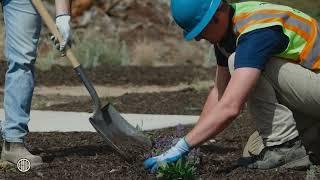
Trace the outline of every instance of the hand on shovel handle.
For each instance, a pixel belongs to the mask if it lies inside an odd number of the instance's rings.
[[[92,125],[101,136],[105,139],[107,143],[123,157],[127,160],[133,159],[130,157],[136,157],[143,154],[144,149],[151,147],[151,143],[150,139],[146,137],[143,133],[139,131],[125,120],[115,108],[109,103],[105,106],[101,108],[101,103],[99,98],[91,82],[84,73],[83,69],[76,58],[72,52],[70,48],[66,48],[66,55],[72,65],[78,76],[87,89],[93,101],[94,105],[93,115],[88,119]],[[51,32],[59,41],[59,42],[63,42],[63,39],[56,26],[54,22],[45,8],[41,0],[31,0]]]
[[[57,38],[59,42],[63,42],[63,38],[56,25],[54,21],[43,4],[41,0],[32,0],[32,2],[35,7],[38,11],[38,12],[41,16],[44,22],[48,28],[55,38]],[[70,48],[66,48],[65,53],[65,54],[71,63],[74,68],[75,68],[81,65],[80,64],[73,53]]]

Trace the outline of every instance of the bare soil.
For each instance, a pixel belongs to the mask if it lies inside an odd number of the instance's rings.
[[[1,170],[0,178],[11,179],[155,179],[155,176],[146,172],[142,166],[142,161],[138,161],[131,163],[125,161],[109,147],[104,142],[98,134],[94,133],[83,133],[76,132],[72,133],[30,133],[27,139],[27,144],[33,153],[41,155],[47,164],[37,169],[34,169],[26,173],[20,173],[13,169]],[[236,161],[240,156],[247,137],[253,130],[253,123],[243,114],[224,132],[215,138],[215,142],[209,143],[200,147],[202,153],[201,158],[201,163],[198,172],[202,179],[304,179],[306,173],[302,171],[290,171],[282,169],[277,169],[265,171],[253,170],[244,169],[236,166]],[[154,139],[172,136],[175,132],[175,128],[147,132]],[[187,127],[185,132],[191,128]]]
[[[17,179],[90,179],[94,178],[113,179],[155,179],[154,175],[148,173],[143,169],[141,160],[133,163],[129,163],[123,160],[119,155],[106,145],[102,138],[97,133],[86,133],[75,132],[71,133],[30,133],[27,139],[27,144],[33,153],[42,155],[47,164],[44,166],[23,174],[18,172],[14,169],[0,170],[0,178]],[[200,147],[202,153],[201,158],[201,163],[198,172],[202,179],[304,179],[306,173],[302,171],[290,171],[282,169],[277,169],[265,171],[253,170],[244,169],[236,166],[236,160],[241,156],[243,147],[248,137],[254,130],[254,123],[248,116],[246,110],[233,122],[231,126],[211,142]],[[122,96],[114,100],[116,106],[121,112],[140,113],[183,114],[199,114],[208,92],[204,91],[200,92],[191,89],[187,89],[183,91],[163,93],[135,94],[130,94]],[[91,111],[87,101],[83,102],[79,99],[71,103],[64,106],[54,106],[48,107],[48,109],[65,110]],[[146,132],[154,140],[160,138],[172,136],[175,132],[175,128]],[[185,133],[191,128],[187,127]]]
[[[129,163],[124,160],[114,151],[109,147],[97,133],[76,132],[68,133],[53,132],[49,133],[29,133],[26,144],[32,153],[41,155],[46,163],[46,165],[30,171],[26,173],[21,173],[13,168],[0,168],[0,179],[155,179],[155,176],[145,171],[142,166],[142,160],[137,160],[133,163]],[[254,121],[250,119],[245,108],[242,113],[231,125],[231,126],[209,143],[200,147],[201,155],[201,162],[198,171],[199,176],[203,179],[304,179],[306,174],[304,171],[291,171],[283,169],[277,169],[265,171],[250,170],[235,166],[237,159],[241,156],[243,147],[248,137],[254,130]],[[180,91],[168,92],[140,93],[131,93],[116,97],[102,98],[103,104],[110,100],[118,111],[125,113],[175,114],[180,114],[199,115],[208,94],[208,90],[196,90],[192,88],[188,88]],[[103,73],[109,72],[101,69],[94,82],[98,79],[104,82],[108,80],[110,84],[130,82],[140,84],[156,83],[161,84],[176,83],[186,80],[186,75],[192,82],[195,77],[199,77],[195,71],[180,73],[186,69],[176,70],[173,68],[169,71],[165,69],[151,71],[147,70],[143,71],[139,68],[131,67],[118,72],[124,79],[116,79],[110,78]],[[86,96],[42,96],[36,95],[33,100],[33,109],[90,112],[92,111],[90,98]],[[61,76],[61,80],[56,80],[60,72],[67,70],[59,66],[60,69],[56,71],[54,75],[46,74],[47,79],[38,79],[38,82],[47,83],[48,86],[55,85],[64,85],[70,81],[76,84],[71,75]],[[174,128],[146,132],[154,140],[160,138],[172,136],[175,132]],[[160,73],[156,76],[150,78],[155,72]],[[186,127],[185,133],[191,128]],[[210,74],[213,72],[201,71]],[[177,79],[173,81],[167,81],[170,79]],[[127,71],[131,73],[119,73]],[[135,76],[136,79],[132,78],[129,76]],[[94,71],[91,77],[94,77]],[[108,70],[116,69],[115,67]]]
[[[95,133],[86,133],[75,132],[71,133],[29,133],[26,144],[32,152],[41,155],[47,164],[39,169],[34,169],[26,173],[21,173],[11,168],[0,168],[0,179],[155,179],[154,175],[148,174],[142,167],[142,162],[129,163],[121,159],[119,155],[106,145],[100,136]],[[228,129],[215,138],[215,142],[201,146],[201,165],[198,173],[202,179],[304,179],[306,173],[299,171],[290,171],[282,169],[277,169],[266,171],[250,170],[237,167],[236,160],[241,156],[243,147],[248,137],[254,130],[254,121],[248,117],[246,110],[236,119]],[[86,29],[100,29],[103,34],[115,34],[106,30],[112,25],[120,29],[120,39],[125,41],[131,48],[138,40],[145,39],[149,41],[162,41],[171,37],[177,41],[178,47],[170,46],[172,53],[177,54],[174,50],[180,48],[181,34],[177,27],[168,28],[170,22],[167,16],[168,8],[156,6],[156,1],[134,1],[125,8],[111,12],[103,12],[112,18],[111,23],[103,18],[98,16],[94,17]],[[204,68],[190,64],[182,66],[162,67],[140,67],[102,66],[86,71],[89,77],[95,85],[125,85],[129,84],[138,85],[159,85],[163,86],[174,85],[202,80],[213,80],[215,69]],[[137,113],[182,114],[198,115],[206,98],[208,91],[198,91],[189,88],[181,91],[171,92],[145,93],[131,93],[116,97],[103,98],[103,102],[111,101],[120,112]],[[90,98],[86,96],[46,96],[36,95],[33,100],[33,109],[51,110],[80,111],[92,112]],[[77,86],[81,84],[71,67],[54,66],[49,72],[36,71],[36,81],[37,85],[52,87],[64,85]],[[146,133],[154,139],[170,136],[174,133],[175,129],[164,129]],[[3,86],[6,68],[5,62],[0,62],[0,86]],[[172,61],[173,54],[168,53],[163,59],[167,61]],[[48,52],[50,48],[39,48],[44,49]],[[103,4],[110,1],[101,1]]]
[[[116,109],[121,112],[132,113],[155,114],[183,114],[187,115],[198,114],[201,112],[202,105],[205,100],[207,95],[207,91],[197,91],[191,88],[180,91],[171,92],[147,93],[132,93],[117,97],[101,98],[103,104],[107,104],[107,102],[112,102]],[[40,100],[43,98],[51,99],[60,98],[62,103],[56,104],[49,104],[46,106],[37,105],[34,109],[43,110],[70,111],[79,112],[92,112],[92,100],[88,97],[75,97],[71,100],[71,98],[67,96],[61,97],[53,96],[49,97],[37,96],[35,98]],[[37,102],[35,100],[34,104]]]
[[[121,66],[107,65],[105,64],[100,66],[93,69],[86,69],[85,71],[87,75],[92,82],[97,85],[103,85],[107,84],[116,85],[126,85],[130,84],[139,85],[177,85],[181,83],[191,83],[195,81],[204,80],[213,80],[215,73],[215,68],[206,68],[199,66],[192,65],[174,66],[153,67],[141,66]],[[48,86],[67,85],[71,86],[78,85],[82,84],[74,71],[72,67],[58,66],[59,65],[51,67],[53,68],[49,71],[42,71],[36,70],[35,74],[36,80],[36,85]],[[7,67],[6,62],[1,61],[0,64],[0,86],[4,86],[5,71],[6,73]]]

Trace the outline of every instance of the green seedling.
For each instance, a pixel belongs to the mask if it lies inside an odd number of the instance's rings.
[[[320,166],[312,165],[314,166],[311,166],[309,170],[307,172],[306,180],[316,180],[320,179]]]
[[[160,166],[157,172],[157,177],[158,179],[171,180],[191,180],[198,179],[196,174],[196,170],[195,166],[187,161],[186,159],[182,158],[181,159],[176,162],[177,163],[164,164]]]

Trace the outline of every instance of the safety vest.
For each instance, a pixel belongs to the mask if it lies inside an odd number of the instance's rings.
[[[239,39],[240,36],[254,30],[278,25],[282,27],[284,33],[289,37],[289,43],[287,49],[281,53],[276,55],[278,57],[285,58],[300,64],[304,67],[313,70],[320,70],[320,37],[318,23],[315,19],[305,14],[298,10],[285,6],[253,1],[251,2],[245,2],[230,4],[235,8],[235,13],[233,19],[233,30]]]

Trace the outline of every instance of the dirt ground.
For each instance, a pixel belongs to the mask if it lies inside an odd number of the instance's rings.
[[[85,72],[89,78],[94,84],[99,85],[111,84],[114,85],[125,85],[129,84],[140,85],[177,85],[180,83],[191,83],[195,81],[204,80],[213,80],[215,73],[215,68],[206,68],[199,66],[192,65],[172,66],[155,67],[139,66],[122,66],[102,65],[93,69],[86,69]],[[81,85],[81,82],[75,73],[72,67],[55,66],[54,65],[50,71],[41,71],[37,70],[35,71],[36,83],[38,85],[48,86],[65,85]],[[5,73],[7,68],[6,62],[0,60],[0,86],[3,86],[4,84]]]
[[[46,165],[23,174],[17,172],[14,169],[0,170],[0,178],[9,179],[101,179],[155,179],[154,175],[148,173],[143,169],[141,160],[130,164],[121,159],[110,147],[106,146],[102,139],[95,133],[83,133],[75,132],[73,133],[29,133],[27,144],[33,153],[39,154],[43,157],[47,164]],[[242,168],[236,166],[236,160],[240,157],[244,143],[247,137],[253,130],[253,124],[250,119],[246,118],[245,111],[230,127],[216,138],[214,142],[204,145],[200,147],[202,153],[201,158],[201,165],[198,172],[202,179],[297,179],[304,179],[306,173],[302,171],[289,171],[282,169],[278,169],[266,171],[249,170]],[[172,135],[176,129],[166,129],[148,132],[152,137],[161,138]],[[190,129],[186,128],[185,132]]]
[[[126,162],[116,153],[104,143],[103,139],[95,133],[74,132],[72,133],[29,133],[26,144],[32,152],[41,155],[47,164],[44,166],[30,171],[26,173],[19,173],[15,168],[0,168],[0,179],[155,179],[155,176],[146,172],[142,166],[142,161],[137,161],[131,164]],[[254,130],[254,122],[249,117],[245,108],[242,113],[232,124],[228,129],[216,137],[214,141],[200,147],[201,154],[201,166],[199,166],[198,173],[202,179],[304,179],[307,172],[299,171],[289,171],[282,169],[277,169],[266,171],[249,170],[242,168],[236,166],[236,160],[241,156],[243,147],[248,137]],[[120,112],[129,113],[172,114],[180,114],[199,115],[199,114],[208,94],[209,89],[204,89],[188,88],[183,90],[170,92],[136,93],[131,93],[116,97],[102,98],[103,104],[110,100]],[[181,81],[187,82],[196,81],[200,79],[212,79],[213,75],[207,75],[213,72],[201,69],[192,69],[188,72],[178,68],[164,68],[160,70],[148,71],[130,67],[121,71],[126,73],[117,73],[124,78],[115,79],[99,74],[96,79],[101,80],[100,84],[107,81],[111,84],[130,82],[140,85],[143,84],[174,84]],[[59,96],[48,96],[36,95],[33,100],[32,109],[88,112],[92,112],[90,98],[86,96],[79,97],[58,95]],[[54,85],[64,85],[68,81],[54,79],[60,72],[64,72],[62,67],[59,71],[51,71],[43,74],[48,79],[39,80],[49,86]],[[170,136],[175,132],[175,128],[146,132],[155,140],[166,136]],[[72,79],[72,75],[63,77],[67,79]],[[134,82],[130,80],[131,76],[135,76]],[[155,73],[160,73],[156,76],[151,76]],[[187,127],[185,133],[191,128]],[[99,73],[105,73],[101,69]],[[99,84],[98,80],[94,82]]]
[[[141,39],[147,42],[160,43],[160,48],[156,50],[160,52],[159,60],[161,63],[178,62],[182,61],[184,65],[167,67],[102,66],[85,71],[95,85],[105,86],[126,85],[130,84],[137,86],[147,85],[174,86],[183,83],[189,84],[199,81],[214,80],[215,68],[205,68],[191,64],[203,60],[203,54],[207,52],[207,45],[196,44],[186,45],[182,39],[180,30],[176,27],[171,25],[170,20],[167,16],[168,8],[160,6],[154,0],[123,0],[124,5],[107,13],[105,6],[99,6],[90,10],[92,17],[87,22],[79,17],[74,24],[76,30],[81,31],[91,30],[93,34],[98,33],[110,35],[118,34],[121,41],[126,41],[130,54]],[[141,160],[130,164],[121,159],[111,148],[107,146],[101,137],[95,133],[87,133],[74,132],[70,133],[29,133],[26,144],[33,153],[41,155],[46,163],[43,167],[24,173],[19,173],[16,169],[7,167],[0,167],[0,179],[155,179],[154,175],[148,173],[143,169]],[[248,137],[254,130],[254,121],[250,119],[245,109],[229,128],[215,138],[213,142],[200,147],[201,153],[201,165],[198,170],[199,176],[203,179],[304,179],[307,172],[278,169],[266,171],[250,170],[242,168],[236,166],[236,160],[241,156],[243,147]],[[130,93],[115,97],[106,97],[102,98],[103,103],[112,102],[119,111],[124,113],[177,114],[199,115],[208,93],[208,89],[197,87],[171,92]],[[32,109],[86,112],[92,112],[91,98],[87,96],[75,96],[65,95],[62,91],[60,95],[34,95]],[[50,87],[65,85],[70,86],[79,86],[81,83],[71,67],[54,66],[49,72],[36,71],[36,85]],[[174,133],[175,128],[146,132],[155,139],[170,136]],[[3,88],[6,68],[5,62],[0,61],[0,87]],[[47,54],[51,49],[46,42],[41,42],[38,54]],[[97,1],[103,4],[111,1]],[[3,94],[0,92],[0,100],[3,100]],[[47,31],[45,29],[41,32],[46,35]],[[0,60],[4,55],[0,53]],[[0,42],[0,51],[3,46]],[[191,128],[187,127],[185,132]]]
[[[191,88],[180,91],[172,92],[162,92],[146,93],[142,94],[136,93],[126,94],[119,97],[101,98],[104,105],[109,101],[115,106],[117,110],[121,112],[132,113],[157,114],[186,114],[184,115],[200,114],[202,105],[205,100],[207,95],[207,91],[197,91]],[[34,109],[43,110],[71,111],[80,112],[92,112],[92,105],[90,97],[73,97],[73,99],[67,96],[49,96],[45,97],[41,96],[36,96],[34,103]],[[45,98],[46,98],[46,101],[51,101],[58,98],[60,103],[54,103],[43,106],[43,102],[39,102]]]

